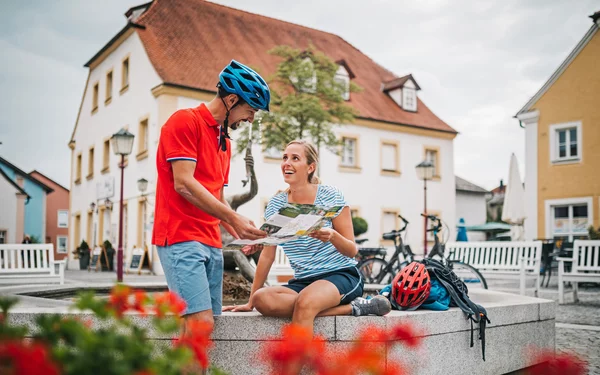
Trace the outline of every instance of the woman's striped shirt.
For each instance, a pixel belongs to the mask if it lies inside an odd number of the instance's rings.
[[[296,279],[306,278],[333,271],[354,266],[358,263],[355,260],[342,254],[329,242],[324,242],[307,236],[303,236],[298,239],[287,242],[280,245],[288,258]],[[328,207],[337,206],[347,206],[346,202],[342,193],[338,188],[326,185],[318,185],[317,195],[314,204]],[[268,220],[284,206],[288,203],[288,192],[282,192],[275,195],[269,202],[265,211],[265,219]],[[327,220],[324,227],[332,228],[332,222]]]

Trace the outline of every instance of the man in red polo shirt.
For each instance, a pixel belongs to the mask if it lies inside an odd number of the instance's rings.
[[[227,128],[236,129],[241,121],[252,122],[258,110],[269,110],[270,92],[267,84],[257,73],[233,59],[220,74],[217,97],[210,101],[195,108],[180,110],[174,113],[162,127],[157,154],[158,183],[156,192],[155,219],[152,243],[156,245],[170,290],[180,295],[186,302],[185,320],[198,319],[213,322],[213,315],[221,315],[222,305],[223,257],[221,250],[222,245],[219,227],[220,222],[235,238],[254,239],[266,237],[266,233],[257,229],[251,221],[238,214],[230,208],[223,195],[223,187],[228,184],[231,150]]]

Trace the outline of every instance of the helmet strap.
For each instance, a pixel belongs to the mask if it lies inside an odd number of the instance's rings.
[[[219,140],[219,143],[222,151],[226,151],[227,149],[227,144],[226,139],[230,137],[228,133],[229,122],[228,118],[231,110],[236,106],[238,105],[240,101],[239,97],[238,95],[238,100],[230,109],[225,102],[221,96],[220,98],[226,110],[226,115],[224,120],[221,129]]]

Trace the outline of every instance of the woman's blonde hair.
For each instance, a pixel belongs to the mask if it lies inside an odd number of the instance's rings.
[[[304,140],[293,140],[287,144],[286,148],[291,145],[294,144],[302,145],[304,147],[305,155],[307,159],[307,165],[315,164],[315,170],[308,174],[308,182],[312,184],[320,184],[321,182],[318,176],[315,175],[318,165],[319,161],[319,157],[317,149],[310,143]]]

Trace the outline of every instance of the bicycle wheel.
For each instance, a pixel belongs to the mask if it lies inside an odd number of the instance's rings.
[[[362,276],[366,284],[390,284],[392,281],[394,276],[392,272],[387,270],[388,264],[385,260],[377,258],[372,258],[366,260],[360,264],[358,269]]]
[[[459,261],[450,261],[449,265],[451,266],[455,274],[466,284],[469,289],[475,288],[476,289],[488,289],[487,282],[481,273],[477,269],[470,265]]]

